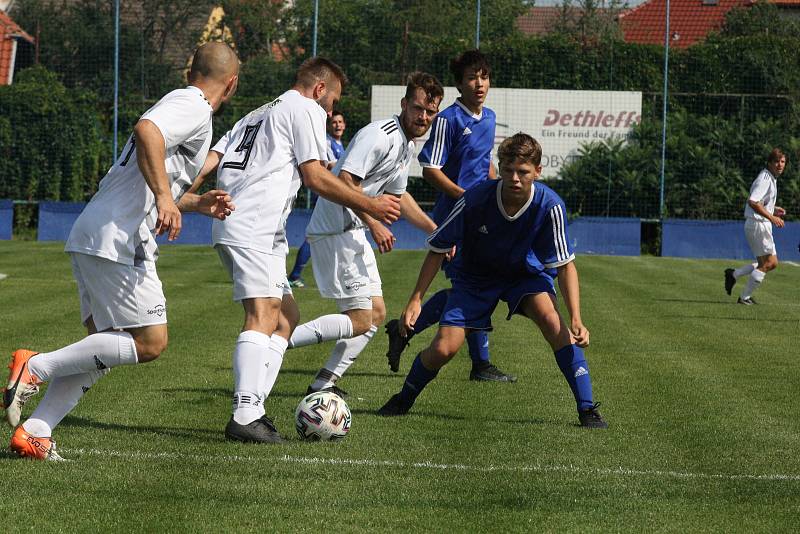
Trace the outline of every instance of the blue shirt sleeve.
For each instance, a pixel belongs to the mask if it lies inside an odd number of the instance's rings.
[[[464,217],[465,199],[462,195],[456,202],[449,215],[437,229],[429,235],[426,242],[429,249],[434,252],[441,253],[446,253],[450,251],[452,247],[462,240],[464,228]]]
[[[567,213],[563,201],[559,198],[547,211],[536,241],[534,252],[544,266],[549,269],[562,266],[574,260],[575,256],[567,232]]]
[[[439,115],[431,128],[431,134],[429,138],[426,142],[418,157],[421,166],[426,167],[439,168],[443,167],[447,160],[449,151],[452,141],[451,129],[446,117]]]

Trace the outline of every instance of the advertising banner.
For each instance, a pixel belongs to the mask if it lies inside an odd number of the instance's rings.
[[[616,138],[626,140],[633,126],[641,120],[642,92],[546,90],[490,88],[485,105],[496,113],[497,121],[494,156],[496,161],[496,148],[505,138],[518,132],[528,133],[539,141],[543,149],[543,178],[556,177],[563,165],[579,156],[579,148],[584,144]],[[405,86],[372,86],[371,121],[387,118],[400,113],[400,101],[405,92]],[[459,93],[454,87],[447,87],[440,110],[452,104]],[[415,161],[410,172],[411,176],[421,176],[421,169]],[[427,135],[417,141],[417,154],[427,139]]]

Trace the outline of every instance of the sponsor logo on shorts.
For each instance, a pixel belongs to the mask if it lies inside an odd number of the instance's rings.
[[[360,281],[356,281],[349,283],[345,283],[344,286],[347,290],[356,291],[360,289],[362,287],[366,286],[366,284]]]
[[[166,312],[166,306],[161,304],[157,304],[154,308],[150,309],[147,310],[147,314],[150,315],[155,315],[159,317],[162,317]]]

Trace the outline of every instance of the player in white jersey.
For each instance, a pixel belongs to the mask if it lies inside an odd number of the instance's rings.
[[[375,256],[364,231],[368,227],[381,253],[392,251],[395,239],[391,231],[378,221],[365,214],[356,212],[321,198],[317,203],[307,228],[307,237],[311,245],[313,271],[321,296],[335,300],[341,313],[322,316],[297,327],[290,340],[290,346],[296,347],[338,339],[328,360],[308,389],[308,393],[324,390],[346,395],[336,384],[371,339],[385,318],[386,312]],[[409,167],[414,155],[414,140],[427,132],[438,111],[444,90],[434,76],[424,73],[413,73],[409,78],[405,96],[401,101],[401,114],[391,119],[376,121],[359,130],[333,171],[340,179],[363,191],[369,197],[385,193],[399,197],[403,217],[428,234],[437,227],[406,191]]]
[[[737,269],[725,269],[725,289],[729,296],[738,278],[748,276],[747,284],[737,300],[738,304],[749,305],[757,304],[751,295],[763,281],[767,273],[779,266],[772,231],[772,226],[783,228],[786,211],[776,205],[777,193],[777,178],[783,173],[786,163],[786,157],[779,148],[774,148],[769,155],[766,168],[762,170],[752,184],[745,208],[745,235],[757,262],[743,265]]]
[[[297,69],[295,86],[273,101],[255,110],[239,121],[212,149],[204,172],[210,172],[216,162],[219,187],[229,190],[237,209],[235,216],[213,224],[212,240],[233,281],[233,298],[244,306],[245,321],[233,353],[234,386],[233,413],[224,431],[227,439],[246,442],[276,443],[283,441],[273,423],[265,414],[264,403],[276,380],[289,339],[299,315],[286,280],[286,257],[288,250],[285,232],[285,224],[302,181],[321,196],[368,213],[380,220],[390,222],[400,215],[398,199],[387,195],[371,199],[337,179],[326,167],[326,140],[325,121],[340,95],[347,78],[337,65],[323,58],[310,58]]]
[[[22,407],[44,382],[49,382],[48,391],[29,419],[15,430],[10,448],[19,455],[39,459],[59,459],[51,432],[77,403],[85,392],[112,367],[148,362],[156,359],[167,346],[166,302],[156,270],[157,248],[155,236],[166,232],[170,240],[178,236],[181,225],[180,211],[196,211],[222,220],[235,208],[226,192],[215,189],[201,196],[186,192],[203,165],[211,142],[213,112],[234,93],[238,82],[238,59],[230,47],[221,43],[207,43],[195,52],[189,75],[189,87],[169,92],[141,117],[118,159],[100,183],[98,190],[74,224],[64,250],[70,254],[80,299],[81,320],[90,334],[81,341],[49,353],[37,353],[20,348],[12,357],[11,370],[3,401],[8,422],[17,427]]]

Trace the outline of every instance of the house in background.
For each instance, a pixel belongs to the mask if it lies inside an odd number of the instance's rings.
[[[705,40],[708,35],[720,30],[728,13],[735,8],[748,7],[755,3],[751,0],[670,0],[670,47],[685,48]],[[619,23],[626,42],[642,44],[664,45],[665,37],[665,26],[666,0],[650,0],[619,16]]]
[[[21,69],[31,65],[34,60],[35,40],[12,20],[5,11],[0,11],[0,85],[10,85],[13,81],[15,73]]]
[[[685,48],[703,41],[711,34],[720,30],[729,12],[736,8],[750,8],[756,0],[670,0],[670,47]],[[666,0],[649,0],[631,9],[625,9],[615,15],[625,42],[664,46]],[[575,20],[581,16],[581,7],[574,5],[567,8],[559,7],[533,7],[516,19],[516,26],[522,33],[532,36],[542,36],[551,32],[566,19]],[[782,17],[800,19],[800,0],[767,0],[778,8]],[[602,13],[604,8],[599,6],[598,12]]]

